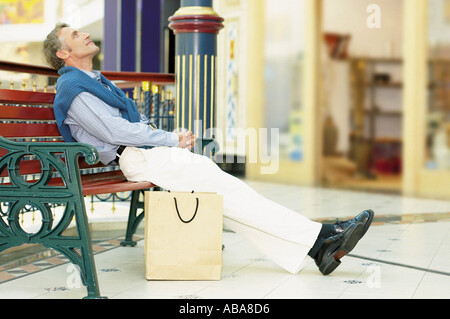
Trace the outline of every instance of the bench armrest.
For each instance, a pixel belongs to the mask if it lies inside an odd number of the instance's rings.
[[[0,136],[0,148],[9,151],[0,158],[0,172],[7,168],[12,184],[22,188],[25,184],[28,188],[32,187],[21,178],[20,163],[25,156],[34,155],[36,158],[35,164],[39,160],[41,167],[41,171],[40,186],[45,186],[52,177],[53,173],[57,172],[67,186],[76,184],[76,187],[81,187],[79,180],[79,166],[78,159],[80,155],[83,155],[87,164],[94,165],[99,162],[99,156],[97,151],[93,146],[79,143],[43,142],[14,142],[6,139]]]
[[[51,142],[14,142],[6,139],[0,136],[0,148],[8,150],[11,152],[29,152],[31,153],[36,151],[56,153],[65,153],[69,155],[73,155],[72,157],[83,154],[86,159],[86,161],[89,165],[93,165],[98,164],[99,160],[99,156],[97,150],[92,146],[87,144],[77,143]]]
[[[198,154],[205,154],[205,152],[210,151],[213,157],[220,150],[220,146],[217,141],[213,138],[197,138],[195,143],[194,152]]]

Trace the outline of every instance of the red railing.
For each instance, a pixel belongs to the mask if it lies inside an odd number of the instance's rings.
[[[138,82],[148,81],[155,85],[160,85],[175,84],[175,75],[173,74],[154,73],[136,72],[124,72],[102,71],[102,74],[110,80],[113,81]],[[47,76],[57,78],[59,76],[56,70],[50,67],[4,61],[0,60],[0,70],[13,72],[26,73]]]

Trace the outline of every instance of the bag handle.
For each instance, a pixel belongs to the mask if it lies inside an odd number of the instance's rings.
[[[199,200],[200,199],[196,198],[196,207],[195,212],[193,216],[189,221],[185,221],[181,216],[179,212],[178,206],[177,204],[177,200],[174,196],[175,207],[176,207],[177,214],[179,218],[183,223],[188,224],[192,222],[195,218],[197,214],[199,205]]]

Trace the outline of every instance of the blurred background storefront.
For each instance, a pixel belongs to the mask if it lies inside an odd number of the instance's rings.
[[[269,182],[382,192],[424,197],[450,199],[450,0],[215,0],[214,9],[226,20],[218,40],[217,123],[222,150],[217,160],[223,168],[238,176]],[[92,38],[102,49],[95,62],[95,68],[103,70],[174,73],[174,36],[168,25],[168,19],[180,6],[180,0],[0,0],[0,60],[45,66],[40,44],[58,20],[90,33]],[[27,89],[48,85],[46,77],[0,71],[1,88]]]

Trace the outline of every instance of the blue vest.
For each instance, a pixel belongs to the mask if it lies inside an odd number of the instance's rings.
[[[67,117],[68,111],[73,101],[80,93],[87,92],[92,94],[100,99],[110,106],[120,109],[123,118],[133,122],[140,122],[140,114],[134,102],[130,99],[126,97],[125,93],[114,85],[101,74],[101,83],[77,68],[68,66],[61,68],[58,72],[60,76],[57,82],[56,89],[56,95],[53,108],[56,121],[59,131],[66,142],[76,142],[72,136],[69,127],[64,122]],[[103,84],[107,85],[110,89],[106,88]]]

